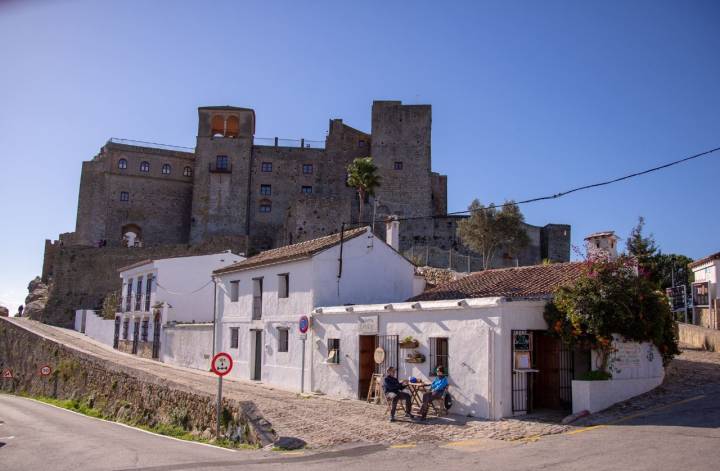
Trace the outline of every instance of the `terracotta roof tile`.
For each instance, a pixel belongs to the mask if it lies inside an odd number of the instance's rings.
[[[704,264],[708,262],[720,259],[720,252],[717,252],[701,259],[692,262],[688,264],[688,267],[691,268],[691,269]]]
[[[583,274],[585,264],[581,262],[569,262],[546,265],[540,265],[512,268],[494,269],[473,273],[459,280],[447,283],[426,291],[408,301],[423,301],[491,297],[542,297],[553,293],[558,287],[578,279]]]
[[[224,268],[214,271],[215,274],[228,273],[280,262],[307,258],[319,252],[339,244],[341,233],[336,233],[327,236],[269,250]],[[362,227],[344,231],[343,236],[344,240],[349,240],[367,232],[369,227]]]

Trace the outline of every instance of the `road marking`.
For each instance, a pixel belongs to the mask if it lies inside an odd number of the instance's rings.
[[[230,452],[235,453],[238,451],[236,450],[217,446],[211,444],[188,440],[184,440],[178,438],[160,434],[118,422],[90,416],[51,404],[29,397],[13,396],[22,399],[27,399],[43,405],[55,408],[59,410],[75,414],[86,418],[120,426],[137,431],[163,438],[177,441],[188,444],[200,445]]]
[[[13,439],[16,437],[14,436],[9,436],[5,437],[0,437],[0,440]]]
[[[704,398],[704,394],[681,400],[671,403],[640,411],[603,424],[590,426],[564,433],[563,435],[571,435],[585,432],[625,422],[629,420],[673,407],[679,405],[695,401]]]
[[[396,449],[411,448],[415,448],[416,446],[416,444],[412,443],[409,443],[405,444],[400,444],[390,445],[390,448]]]

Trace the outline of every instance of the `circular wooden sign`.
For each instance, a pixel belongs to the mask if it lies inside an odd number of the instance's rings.
[[[379,347],[375,349],[374,354],[374,360],[376,364],[381,364],[384,362],[385,358],[385,352],[383,348]]]

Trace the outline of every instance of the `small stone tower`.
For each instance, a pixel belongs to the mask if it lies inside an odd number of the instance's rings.
[[[248,234],[248,196],[253,139],[255,130],[255,112],[251,109],[227,106],[210,106],[198,108],[199,120],[195,162],[190,234],[190,243],[196,243],[214,236],[239,236]]]
[[[605,231],[591,234],[585,238],[587,255],[588,259],[604,259],[613,260],[618,257],[617,246],[618,237],[614,233],[614,231]]]

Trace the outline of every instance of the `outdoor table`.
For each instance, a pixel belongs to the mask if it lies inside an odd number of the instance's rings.
[[[407,386],[410,391],[412,401],[412,405],[417,407],[419,411],[422,406],[422,397],[424,393],[429,391],[430,383],[416,382],[418,383],[407,383]],[[429,406],[437,416],[437,410],[431,400]]]

